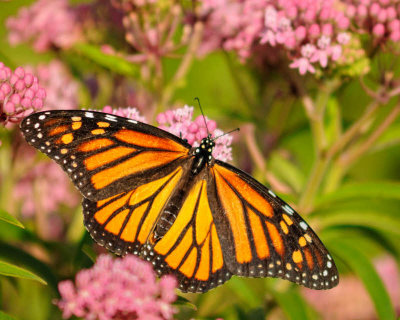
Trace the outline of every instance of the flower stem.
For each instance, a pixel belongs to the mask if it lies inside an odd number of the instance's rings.
[[[340,165],[348,168],[364,154],[370,149],[377,140],[395,120],[396,120],[400,113],[400,103],[394,107],[388,115],[382,122],[371,134],[364,142],[356,146],[349,150],[345,153],[339,158]]]
[[[202,39],[203,34],[204,26],[202,22],[197,22],[194,26],[193,34],[187,50],[173,78],[170,82],[165,88],[160,101],[158,108],[161,108],[168,105],[176,89],[180,86],[183,79],[189,70]]]

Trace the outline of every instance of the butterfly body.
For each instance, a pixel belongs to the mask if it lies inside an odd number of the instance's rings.
[[[327,250],[310,227],[294,210],[271,191],[246,173],[228,164],[213,158],[212,153],[215,143],[210,136],[204,138],[198,147],[193,147],[184,140],[158,128],[129,119],[92,111],[48,111],[31,115],[22,122],[21,129],[28,142],[52,158],[64,169],[83,196],[84,224],[96,242],[119,255],[135,254],[150,262],[159,275],[172,274],[177,277],[181,291],[203,292],[222,284],[234,275],[253,277],[280,277],[314,289],[328,289],[338,284],[338,274],[333,261]]]

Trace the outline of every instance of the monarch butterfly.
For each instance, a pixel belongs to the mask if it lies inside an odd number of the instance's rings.
[[[199,147],[193,147],[184,140],[163,130],[134,120],[94,111],[71,111],[49,111],[32,114],[22,121],[21,129],[28,142],[54,160],[64,169],[83,196],[84,224],[95,241],[118,255],[133,253],[152,263],[158,275],[174,274],[179,282],[179,288],[185,292],[205,292],[227,281],[234,275],[250,277],[280,277],[313,289],[328,289],[337,285],[339,280],[336,267],[327,250],[310,227],[293,209],[270,190],[244,172],[228,164],[213,158],[211,154],[216,143],[210,135],[202,140]]]

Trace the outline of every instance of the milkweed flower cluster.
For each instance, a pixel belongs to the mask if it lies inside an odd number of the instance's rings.
[[[16,123],[29,114],[36,111],[40,110],[43,106],[46,95],[45,89],[40,86],[38,82],[38,78],[31,73],[25,71],[25,69],[21,67],[16,68],[14,72],[0,61],[0,123],[6,124],[9,123]]]
[[[94,266],[90,269],[82,270],[76,275],[75,284],[70,280],[59,282],[60,299],[57,304],[63,312],[63,317],[68,318],[73,315],[89,320],[99,320],[124,319],[129,320],[134,319],[163,320],[172,319],[176,309],[170,304],[176,300],[175,289],[178,283],[171,275],[163,276],[158,282],[150,264],[133,255],[129,255],[123,258],[114,259],[108,255],[101,255]]]
[[[202,11],[205,17],[206,23],[205,40],[201,48],[204,54],[221,47],[226,50],[235,50],[243,60],[248,58],[252,55],[257,44],[266,44],[277,49],[281,49],[291,62],[290,67],[299,69],[300,74],[314,73],[316,65],[325,68],[330,61],[337,61],[341,56],[343,47],[349,40],[349,35],[344,32],[348,30],[350,22],[348,17],[337,6],[338,2],[334,0],[250,0],[246,1],[228,0],[218,1],[204,0],[202,7]]]
[[[156,118],[160,128],[180,137],[187,140],[190,145],[198,146],[200,141],[208,135],[207,129],[214,138],[223,135],[223,132],[217,128],[217,124],[214,120],[210,120],[206,118],[207,126],[205,124],[203,116],[198,116],[193,122],[193,108],[186,105],[182,108],[173,110],[169,110],[163,113],[158,114]],[[228,134],[214,141],[216,144],[213,153],[213,157],[222,161],[227,161],[232,159],[232,150],[231,146],[232,140],[232,136]]]
[[[29,171],[18,180],[13,191],[14,198],[17,202],[21,202],[21,212],[24,217],[28,218],[34,216],[35,213],[40,212],[47,214],[53,213],[57,211],[61,204],[73,207],[78,204],[79,200],[77,193],[72,190],[70,182],[68,178],[60,167],[54,162],[40,162],[32,167]],[[24,161],[31,165],[34,160],[34,153],[31,157],[31,161],[29,161],[30,154],[28,150],[24,150]]]
[[[358,31],[365,33],[372,34],[377,39],[382,40],[389,39],[395,42],[400,41],[400,3],[396,0],[382,0],[378,1],[364,0],[343,0],[347,5],[345,12],[346,14],[353,22]]]
[[[74,11],[69,5],[67,0],[39,0],[29,7],[23,7],[18,13],[16,17],[11,17],[7,20],[6,24],[9,31],[9,42],[14,45],[26,42],[32,41],[34,49],[39,52],[46,51],[53,47],[60,48],[68,48],[81,38],[80,29],[77,21],[77,17]]]
[[[62,62],[58,60],[54,60],[47,64],[40,64],[35,67],[26,67],[26,70],[36,74],[41,84],[45,89],[47,94],[44,106],[45,109],[75,109],[78,105],[78,100],[79,86],[78,82],[74,80],[68,70]]]
[[[345,32],[348,28],[350,23],[349,18],[345,16],[344,12],[337,9],[337,1],[331,0],[278,0],[272,1],[266,6],[264,20],[265,28],[262,34],[260,42],[268,44],[273,47],[279,46],[285,50],[292,61],[289,67],[298,69],[300,74],[304,75],[306,72],[314,73],[316,64],[325,69],[330,61],[337,61],[342,55],[342,46],[349,42],[350,36]]]
[[[267,1],[265,0],[249,0],[245,1],[231,0],[222,0],[218,1],[210,0],[202,0],[200,10],[205,21],[205,27],[203,40],[200,47],[199,52],[202,56],[210,52],[222,48],[225,50],[235,50],[243,61],[251,56],[253,44],[259,39],[263,26],[263,16]]]

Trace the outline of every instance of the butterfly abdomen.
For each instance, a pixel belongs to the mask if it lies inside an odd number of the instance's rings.
[[[190,191],[192,187],[194,180],[194,175],[189,174],[185,182],[182,183],[180,187],[177,188],[162,211],[156,227],[154,231],[154,235],[153,238],[156,242],[162,238],[167,232],[175,222],[185,200],[188,195],[188,191]]]

